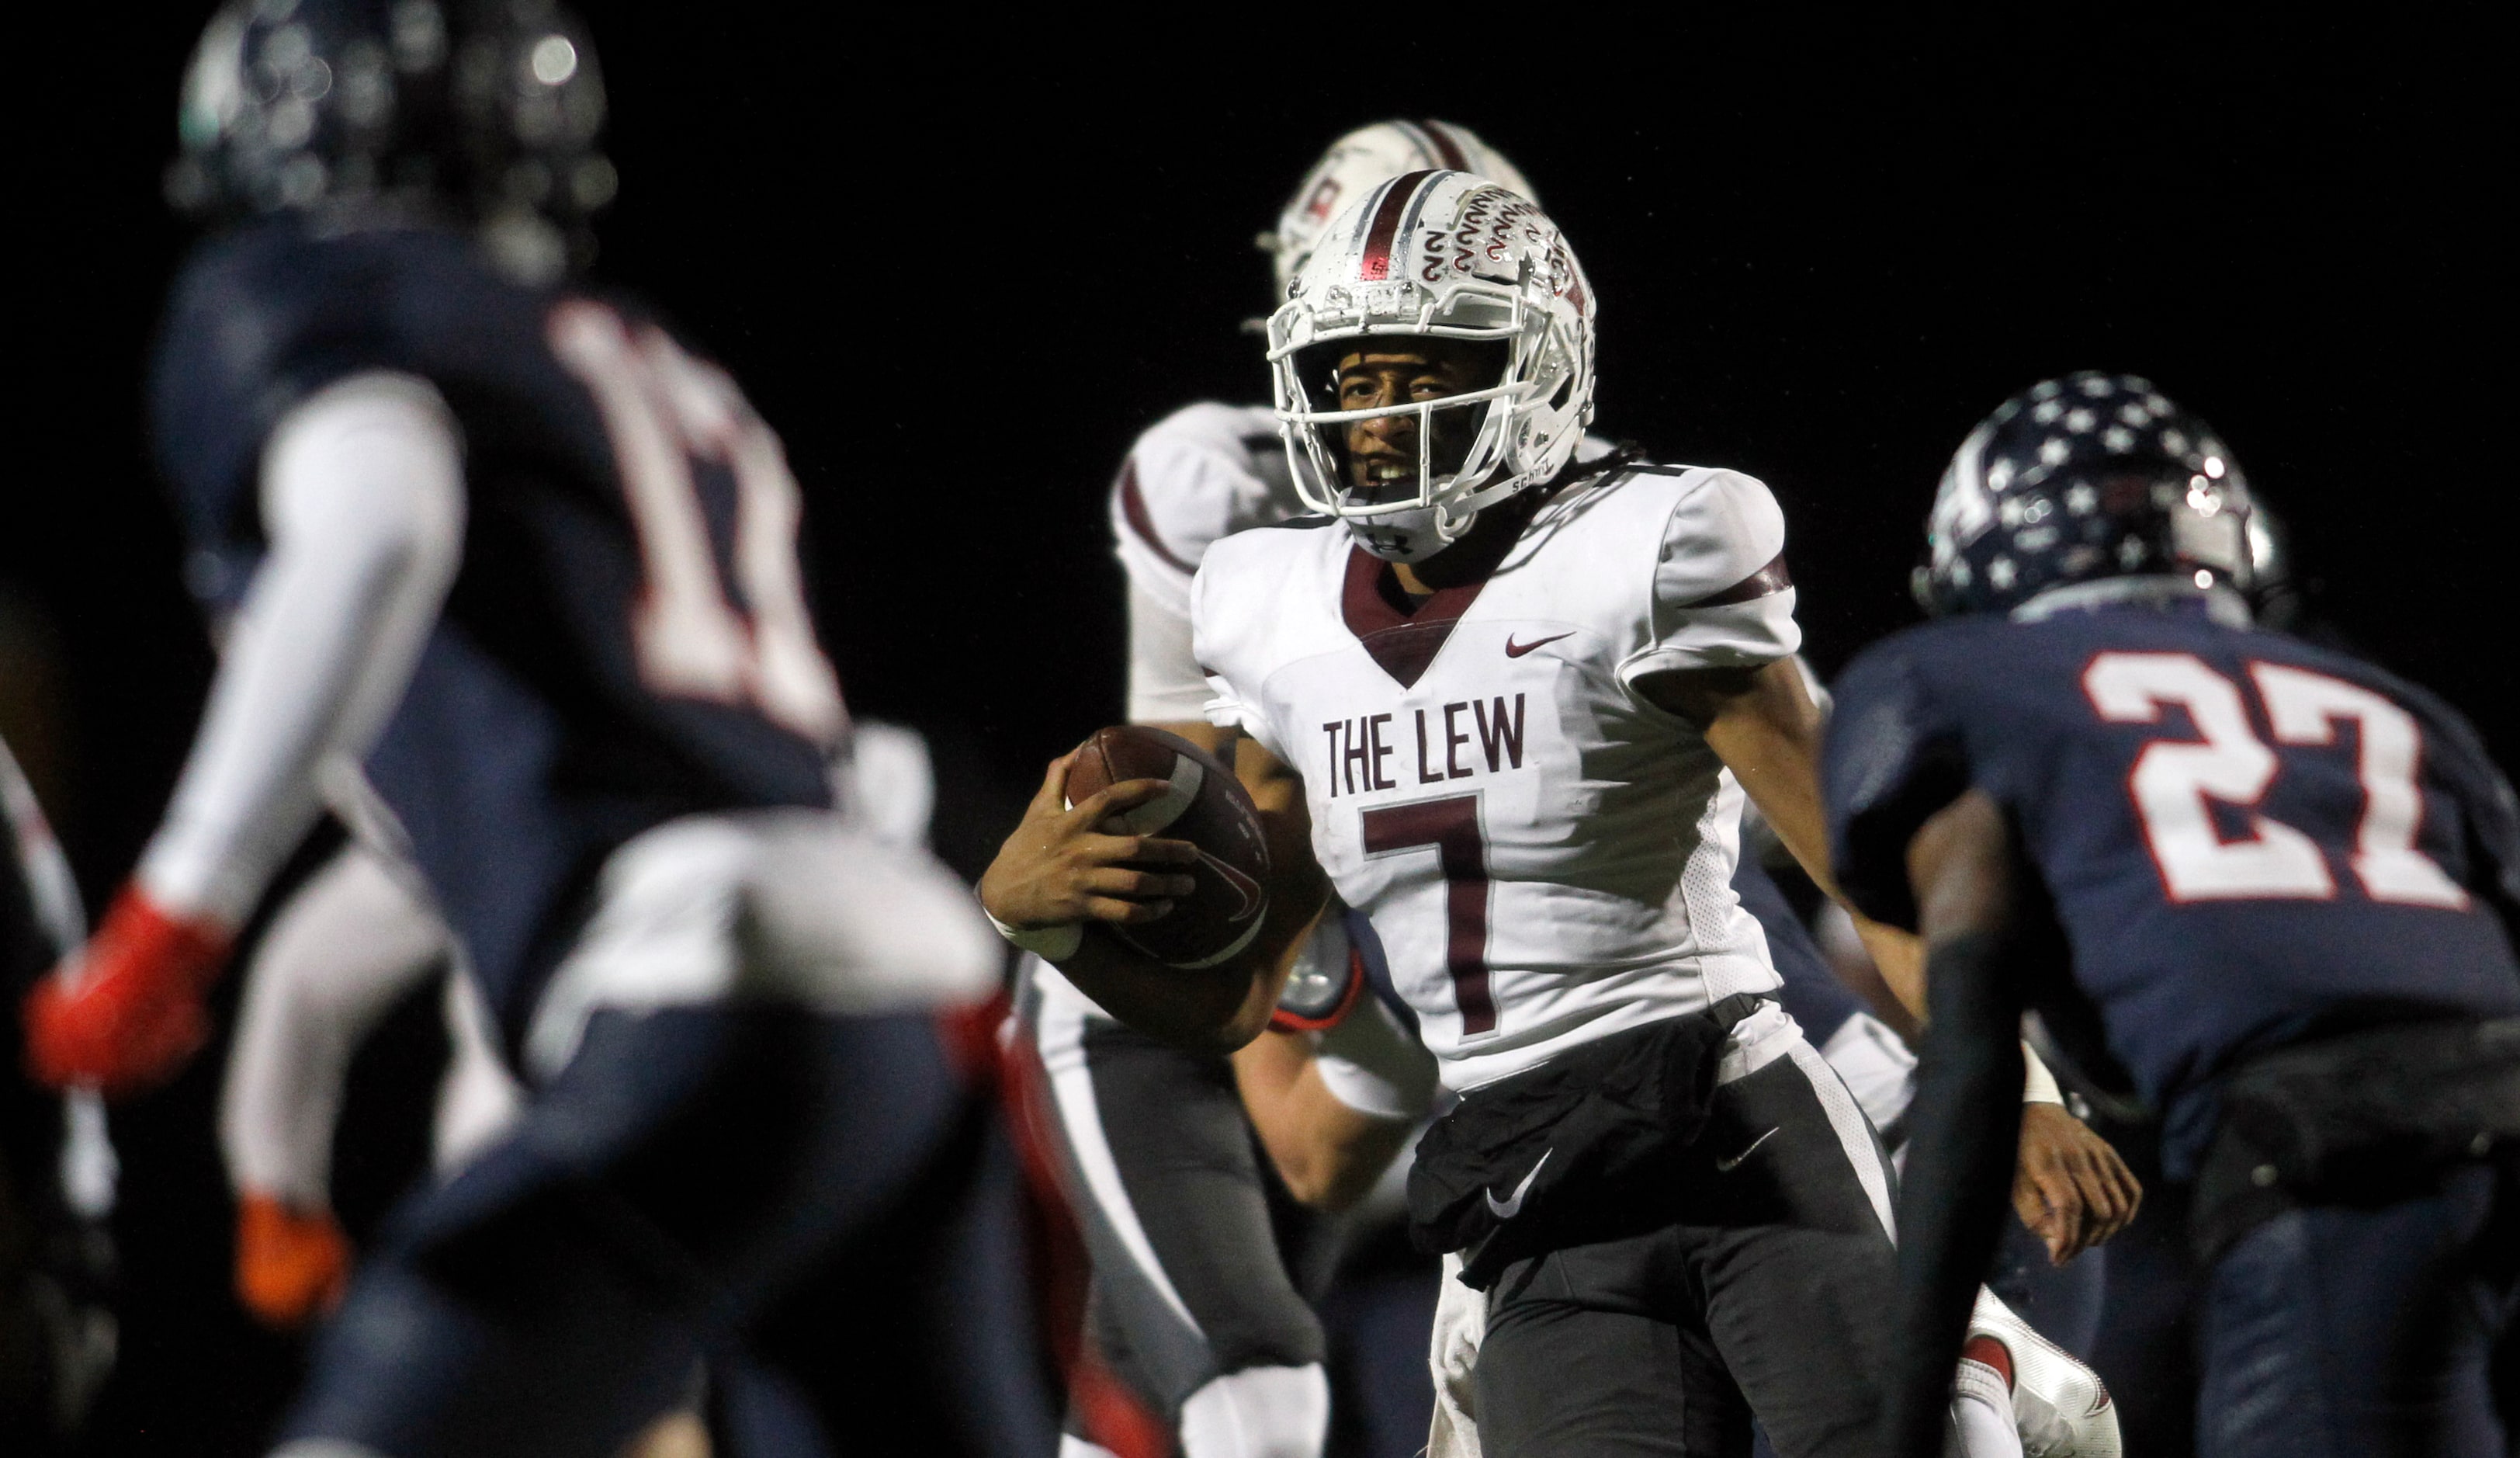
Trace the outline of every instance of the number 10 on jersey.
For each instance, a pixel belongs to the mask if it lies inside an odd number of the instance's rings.
[[[588,388],[605,419],[643,561],[643,593],[633,612],[633,635],[642,678],[658,693],[750,706],[812,742],[835,740],[846,718],[834,675],[814,638],[794,554],[801,497],[778,439],[724,373],[688,355],[658,329],[629,326],[614,310],[590,300],[570,300],[553,311],[548,330],[555,352]],[[748,614],[730,599],[692,473],[700,461],[724,467],[738,495],[731,563]]]

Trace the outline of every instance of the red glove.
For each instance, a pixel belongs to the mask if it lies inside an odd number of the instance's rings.
[[[263,1323],[279,1330],[294,1330],[333,1310],[345,1291],[352,1256],[349,1242],[330,1210],[295,1210],[274,1196],[248,1191],[241,1195],[238,1220],[235,1282],[239,1299]]]
[[[114,1097],[140,1091],[169,1078],[205,1040],[209,1029],[203,999],[228,951],[228,936],[213,925],[177,919],[157,906],[136,887],[125,887],[85,947],[69,956],[31,991],[23,1006],[29,1072],[52,1087],[87,1083]]]

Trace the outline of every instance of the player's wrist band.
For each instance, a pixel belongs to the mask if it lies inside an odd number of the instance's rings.
[[[1032,953],[1052,963],[1058,963],[1075,955],[1081,947],[1084,931],[1082,923],[1019,930],[1001,921],[983,907],[983,911],[1002,937],[1020,950]]]
[[[2022,1048],[2025,1067],[2023,1103],[2041,1103],[2062,1105],[2064,1101],[2061,1089],[2054,1075],[2025,1041]]]

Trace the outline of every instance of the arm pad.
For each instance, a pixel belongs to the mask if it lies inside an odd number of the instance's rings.
[[[362,757],[400,700],[459,565],[466,508],[460,442],[453,420],[432,386],[412,376],[371,372],[337,383],[295,406],[271,434],[262,465],[262,513],[271,547],[228,639],[205,717],[168,812],[137,874],[151,897],[177,913],[237,927],[318,810],[318,769],[335,754]]]

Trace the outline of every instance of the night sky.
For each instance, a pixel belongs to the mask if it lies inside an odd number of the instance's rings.
[[[2512,108],[2473,7],[2396,28],[2163,21],[2016,27],[1659,23],[1651,33],[1525,10],[1515,30],[1394,10],[1307,32],[1295,9],[1254,9],[1230,42],[1168,27],[1023,27],[942,10],[922,29],[798,32],[786,5],[715,4],[593,18],[612,98],[621,199],[602,226],[601,279],[646,296],[729,365],[784,438],[807,492],[822,629],[858,712],[916,723],[937,739],[966,843],[1002,831],[989,807],[1028,789],[1042,762],[1120,712],[1122,618],[1102,496],[1133,433],[1190,399],[1266,400],[1259,344],[1237,326],[1270,304],[1267,260],[1250,246],[1323,144],[1353,125],[1395,114],[1465,122],[1518,162],[1582,257],[1600,300],[1598,429],[1669,460],[1748,470],[1782,499],[1810,654],[1823,672],[1912,616],[1905,586],[1941,465],[1979,416],[2034,379],[2084,367],[2143,374],[2217,426],[2258,489],[2285,513],[2318,612],[2385,663],[2446,694],[2506,757],[2520,737],[2502,593],[2515,570],[2497,500],[2507,491],[2508,274]],[[88,6],[11,50],[11,455],[0,561],[7,733],[26,739],[89,894],[100,902],[137,855],[179,763],[210,666],[140,432],[141,376],[155,315],[187,235],[158,202],[181,68],[203,6]],[[289,1348],[251,1333],[225,1298],[228,1226],[208,1128],[214,1060],[125,1115],[128,1366],[101,1452],[244,1452],[287,1390]],[[47,685],[23,645],[46,642],[58,675]],[[47,751],[30,700],[60,726]]]

